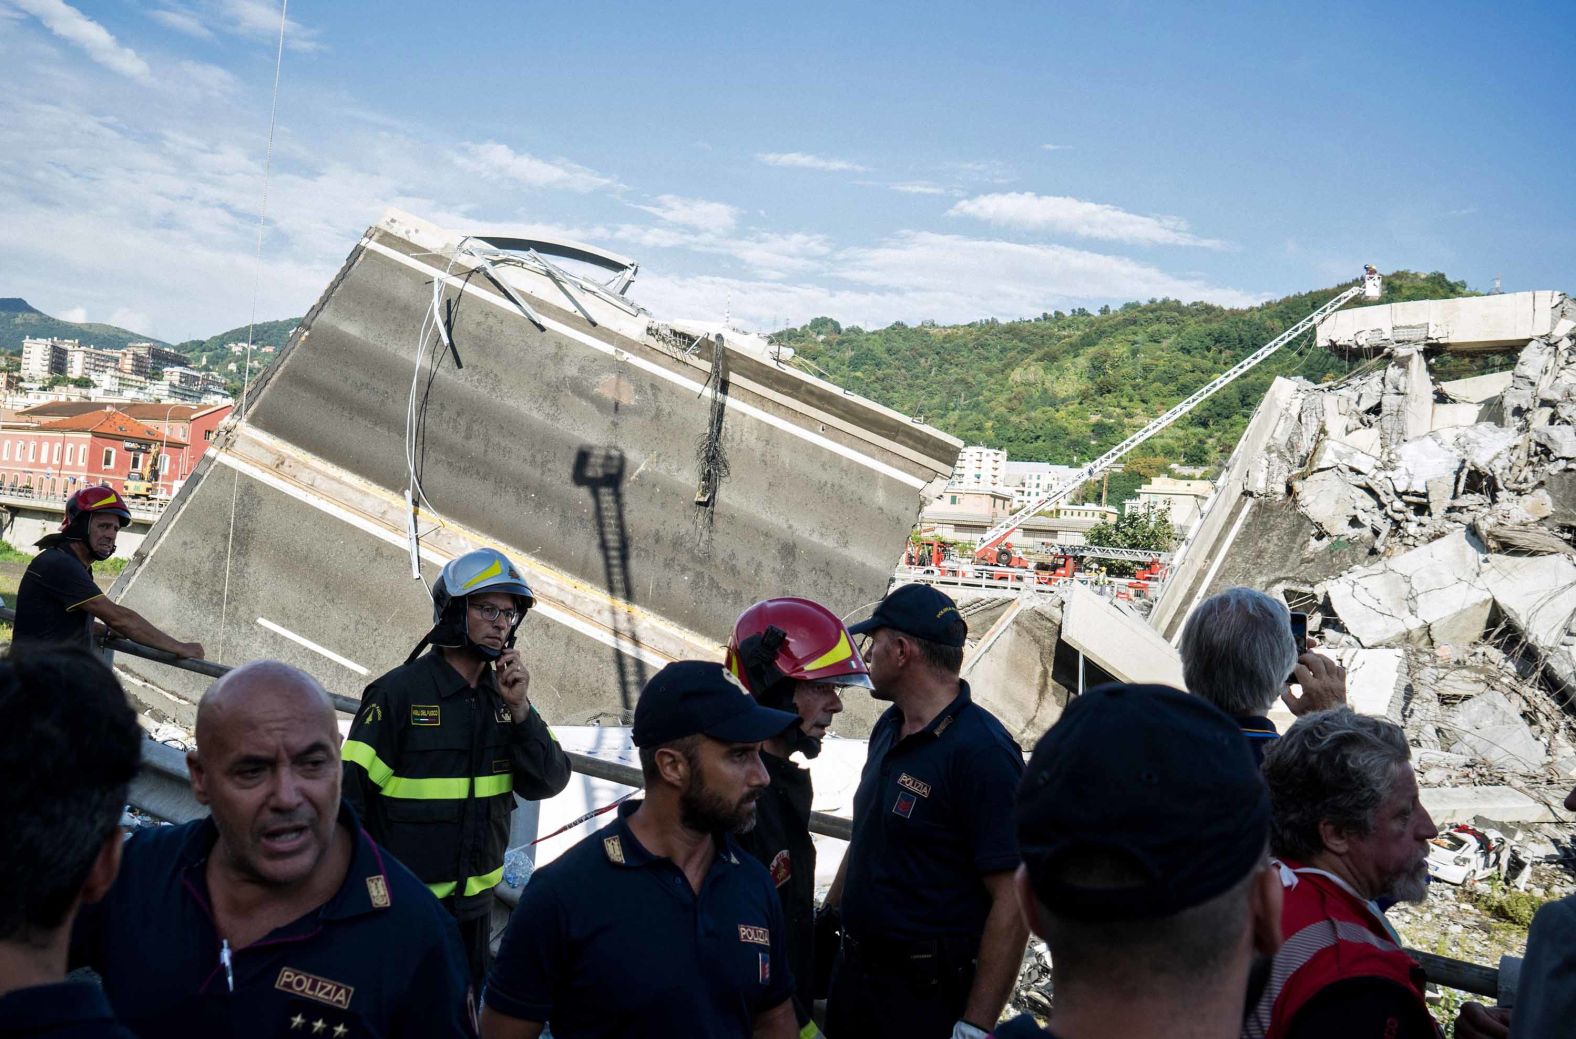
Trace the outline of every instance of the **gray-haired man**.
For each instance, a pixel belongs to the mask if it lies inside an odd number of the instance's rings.
[[[1179,647],[1187,690],[1207,700],[1236,719],[1258,762],[1262,762],[1266,747],[1280,735],[1267,715],[1279,698],[1296,716],[1346,705],[1345,671],[1333,660],[1296,644],[1287,607],[1278,599],[1247,587],[1231,587],[1196,606],[1183,627]],[[1299,698],[1289,695],[1288,677],[1293,675],[1303,691]]]

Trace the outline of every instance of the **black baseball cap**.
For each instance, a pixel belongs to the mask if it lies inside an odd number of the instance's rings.
[[[800,722],[798,714],[762,707],[719,663],[699,661],[680,661],[666,665],[645,684],[636,703],[632,736],[636,747],[654,747],[698,733],[730,743],[759,742],[776,736]]]
[[[892,628],[921,639],[948,647],[963,647],[966,641],[967,625],[951,597],[928,585],[914,583],[891,591],[877,607],[871,617],[848,628],[850,634],[857,635],[869,633],[879,628]]]
[[[1266,861],[1270,811],[1267,789],[1236,721],[1203,699],[1161,685],[1103,685],[1073,699],[1057,722],[1037,743],[1019,786],[1014,814],[1019,849],[1036,895],[1054,914],[1086,922],[1161,919],[1219,896]],[[1058,868],[1070,857],[1092,852],[1126,864],[1144,880],[1120,887],[1086,886],[1066,881]]]

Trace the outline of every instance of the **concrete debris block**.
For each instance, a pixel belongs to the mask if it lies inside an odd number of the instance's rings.
[[[1378,427],[1358,427],[1349,431],[1337,439],[1346,446],[1369,455],[1378,455],[1380,447],[1380,433]]]
[[[1400,444],[1394,454],[1395,462],[1388,475],[1397,493],[1427,496],[1429,482],[1438,479],[1448,480],[1453,485],[1462,465],[1462,457],[1439,437],[1426,436]]]
[[[1513,371],[1511,380],[1501,398],[1503,422],[1506,426],[1518,424],[1530,413],[1540,396],[1540,390],[1547,380],[1549,367],[1555,356],[1555,350],[1552,344],[1541,339],[1533,339],[1523,350]]]
[[[1563,459],[1576,458],[1576,429],[1568,425],[1551,425],[1535,429],[1530,433],[1534,442],[1545,449],[1552,457]]]
[[[1062,611],[1053,605],[1036,605],[1008,611],[986,635],[979,649],[970,656],[963,675],[977,691],[976,697],[993,712],[1022,746],[1029,747],[1059,718],[1070,692],[1054,681],[1052,662],[1062,630]]]
[[[1331,438],[1323,441],[1315,455],[1311,468],[1316,471],[1334,468],[1339,466],[1367,476],[1378,468],[1379,460],[1373,455],[1352,446],[1343,440]]]
[[[1528,494],[1523,496],[1518,503],[1519,508],[1533,521],[1540,521],[1550,518],[1554,510],[1553,500],[1548,490],[1541,487]]]
[[[1501,397],[1510,384],[1513,372],[1508,370],[1499,372],[1439,383],[1436,388],[1454,402],[1481,405],[1495,398]]]
[[[1431,430],[1437,430],[1474,425],[1479,421],[1480,406],[1475,403],[1461,403],[1439,404],[1433,404]]]
[[[1560,821],[1550,806],[1508,786],[1447,786],[1421,789],[1420,794],[1423,805],[1435,821],[1468,818],[1480,815],[1507,823],[1543,823]]]
[[[1398,354],[1386,370],[1379,426],[1382,445],[1386,451],[1394,451],[1404,442],[1428,433],[1432,422],[1432,385],[1421,350],[1411,350]]]
[[[1331,604],[1347,630],[1365,647],[1435,643],[1468,644],[1480,638],[1493,603],[1489,592],[1477,578],[1482,556],[1463,531],[1459,531],[1377,565],[1352,569],[1326,585]]]
[[[1530,643],[1546,653],[1559,649],[1566,640],[1576,611],[1576,561],[1565,555],[1525,557],[1495,555],[1487,557],[1481,569],[1481,579],[1506,617]]]
[[[1495,691],[1482,694],[1460,705],[1450,713],[1449,720],[1457,731],[1458,741],[1451,749],[1456,753],[1471,754],[1498,766],[1523,771],[1532,771],[1542,768],[1548,761],[1547,750],[1503,693]]]
[[[1429,665],[1419,669],[1414,676],[1414,686],[1428,689],[1440,701],[1454,705],[1494,690],[1494,683],[1490,674],[1482,669],[1466,666],[1439,666]]]
[[[1518,438],[1510,430],[1487,423],[1480,423],[1469,427],[1439,434],[1450,437],[1449,441],[1467,463],[1484,472],[1499,474],[1507,466]]]
[[[1551,509],[1547,519],[1552,526],[1576,526],[1576,472],[1563,472],[1545,476],[1541,490],[1548,495]]]
[[[1332,654],[1346,671],[1348,705],[1357,713],[1390,718],[1399,723],[1405,684],[1404,652],[1393,648],[1368,649],[1360,648],[1345,648]]]

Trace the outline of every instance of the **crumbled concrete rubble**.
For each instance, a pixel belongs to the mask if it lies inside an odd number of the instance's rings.
[[[1368,547],[1368,560],[1341,572],[1309,575],[1313,628],[1347,668],[1351,701],[1357,710],[1389,716],[1405,726],[1418,755],[1419,772],[1440,810],[1458,821],[1498,813],[1541,823],[1569,820],[1559,805],[1576,773],[1576,479],[1576,349],[1570,321],[1561,321],[1548,336],[1526,343],[1511,370],[1435,385],[1424,344],[1397,340],[1376,369],[1322,387],[1302,383],[1282,414],[1247,485],[1248,493],[1267,499],[1289,499],[1314,528],[1310,550],[1330,543]]]

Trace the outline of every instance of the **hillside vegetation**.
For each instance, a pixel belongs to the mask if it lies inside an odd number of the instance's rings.
[[[25,338],[57,338],[78,340],[84,345],[92,345],[105,349],[118,350],[133,342],[153,342],[159,345],[166,345],[155,339],[114,325],[98,323],[78,323],[60,320],[37,310],[21,298],[0,298],[0,352],[19,353]]]
[[[1164,299],[1090,312],[1081,308],[1017,322],[982,321],[959,326],[897,324],[876,331],[843,326],[825,317],[774,334],[773,340],[794,347],[805,366],[862,395],[921,419],[968,442],[1006,449],[1012,459],[1077,465],[1096,457],[1278,335],[1343,289],[1335,285],[1242,310]],[[1111,496],[1118,502],[1146,478],[1163,472],[1170,463],[1217,467],[1235,446],[1250,416],[1275,375],[1299,375],[1316,382],[1337,379],[1365,361],[1348,361],[1315,347],[1311,331],[1127,457],[1127,472],[1111,478]],[[1386,277],[1384,303],[1470,294],[1465,285],[1441,275],[1399,271]],[[1505,357],[1470,362],[1452,358],[1435,361],[1436,374],[1456,376],[1514,363]]]

